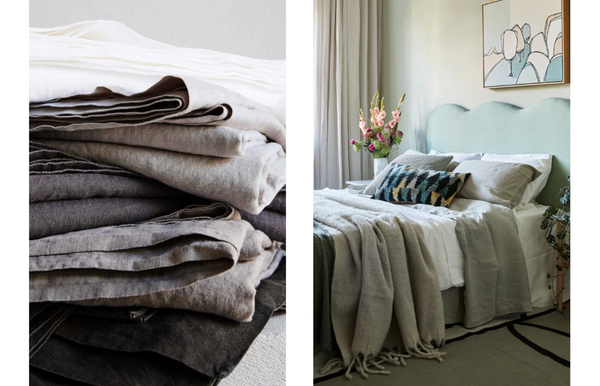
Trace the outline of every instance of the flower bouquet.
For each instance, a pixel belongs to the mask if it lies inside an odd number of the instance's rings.
[[[406,94],[404,94],[400,100],[396,109],[392,113],[393,117],[386,125],[384,122],[386,115],[384,108],[384,97],[379,101],[379,91],[373,96],[370,110],[371,114],[370,122],[371,126],[367,127],[362,109],[360,109],[360,120],[359,124],[362,140],[351,139],[350,143],[356,152],[360,152],[361,150],[365,150],[372,154],[375,159],[386,159],[395,146],[401,143],[403,132],[397,129],[401,114],[400,109]]]

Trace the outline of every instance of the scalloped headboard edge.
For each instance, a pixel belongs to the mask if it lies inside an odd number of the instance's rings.
[[[462,152],[469,153],[478,152],[500,154],[553,154],[552,171],[545,188],[535,200],[542,205],[551,205],[562,187],[567,184],[567,178],[570,174],[570,100],[562,98],[545,98],[526,108],[502,102],[488,102],[470,110],[455,104],[444,104],[431,111],[427,118],[427,151],[432,149],[442,152]]]

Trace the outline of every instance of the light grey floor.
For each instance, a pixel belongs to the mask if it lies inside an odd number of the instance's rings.
[[[283,386],[287,383],[285,378],[286,370],[286,313],[278,313],[271,318],[261,333],[256,339],[242,360],[230,375],[223,380],[219,385],[224,386]]]
[[[497,386],[551,386],[568,385],[570,372],[568,368],[541,354],[519,340],[504,327],[447,344],[442,349],[446,354],[444,363],[414,358],[407,361],[407,367],[386,366],[392,375],[370,375],[367,380],[354,371],[351,382],[343,376],[317,383],[321,386],[354,386],[358,385],[371,386],[405,385],[416,386],[467,386],[474,385]],[[515,323],[515,330],[534,343],[568,361],[570,360],[570,338],[537,328]],[[563,314],[556,312],[535,318],[527,322],[570,333],[569,309]],[[448,330],[448,340],[465,334],[462,330],[469,332],[474,331],[455,326]],[[484,326],[478,330],[508,322],[504,319]]]

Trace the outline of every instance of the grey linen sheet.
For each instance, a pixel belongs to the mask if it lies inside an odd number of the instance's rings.
[[[378,365],[385,360],[396,364],[411,356],[441,360],[441,353],[433,347],[442,345],[445,340],[443,309],[439,284],[433,261],[425,243],[421,229],[403,213],[377,213],[377,203],[360,197],[323,192],[314,192],[313,219],[337,230],[345,236],[334,238],[335,256],[331,296],[331,313],[336,339],[341,351],[342,359],[335,359],[326,364],[325,368],[338,364],[347,369],[347,377],[354,366],[365,378],[368,372],[390,374]]]
[[[265,107],[226,89],[194,79],[167,76],[142,93],[126,96],[99,86],[95,93],[89,95],[69,96],[56,100],[30,104],[30,131],[53,130],[62,130],[66,131],[103,129],[127,126],[133,126],[161,121],[179,125],[225,125],[238,129],[259,131],[285,148],[286,129],[278,118]]]
[[[187,202],[176,199],[130,198],[90,198],[79,200],[67,200],[31,203],[29,207],[29,236],[31,240],[64,233],[106,226],[126,224],[147,220],[170,213],[186,206]]]
[[[71,173],[44,175],[29,175],[29,202],[32,203],[65,200],[78,200],[90,198],[155,198],[190,199],[189,195],[160,183],[143,177],[123,176],[100,173],[92,173],[81,172],[77,173]]]
[[[258,258],[272,243],[262,232],[255,231],[249,223],[239,219],[239,213],[226,204],[213,204],[206,206],[191,206],[175,213],[142,223],[99,228],[69,233],[30,241],[30,301],[73,301],[89,299],[129,297],[184,287],[193,283],[224,272],[232,268],[239,259],[250,260]]]
[[[183,153],[221,157],[232,157],[244,155],[249,148],[267,143],[267,138],[262,134],[254,130],[241,130],[225,126],[187,126],[157,123],[137,126],[112,128],[100,130],[54,131],[31,132],[31,138],[53,139],[77,141],[89,141],[120,144],[175,151]]]
[[[256,216],[245,212],[241,213],[243,219],[249,222],[254,228],[264,232],[270,239],[286,243],[286,215],[278,212],[266,209]]]
[[[266,249],[257,257],[252,260],[239,262],[228,271],[201,281],[197,281],[187,286],[172,290],[161,291],[134,297],[106,299],[106,298],[77,302],[77,304],[89,306],[105,305],[115,307],[115,306],[165,308],[173,308],[213,314],[225,317],[240,322],[248,322],[252,320],[255,309],[256,288],[262,280],[268,278],[277,268],[285,253],[281,248],[281,243],[274,242],[270,248]]]
[[[99,163],[115,165],[144,175],[177,189],[210,200],[223,201],[252,214],[257,214],[270,203],[285,184],[285,158],[281,157],[281,147],[276,142],[249,148],[244,156],[229,158],[221,158],[188,154],[142,147],[93,142],[65,141],[37,139],[38,143]]]
[[[496,317],[513,313],[526,313],[532,310],[529,284],[524,255],[513,210],[500,205],[496,205],[481,201],[455,198],[449,209],[424,205],[411,205],[413,208],[437,215],[455,219],[456,223],[456,233],[465,258],[465,314],[463,323],[466,328],[476,327],[489,321]]]
[[[117,167],[96,163],[30,142],[29,210],[30,224],[30,239],[35,239],[75,231],[106,226],[133,223],[171,213],[188,205],[191,201],[192,196],[140,175]]]

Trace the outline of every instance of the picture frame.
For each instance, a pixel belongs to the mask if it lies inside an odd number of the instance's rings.
[[[570,0],[496,0],[482,4],[482,39],[483,87],[489,89],[564,84],[570,82]]]

